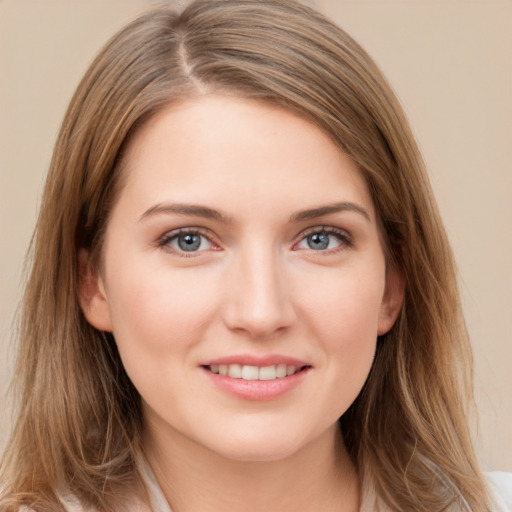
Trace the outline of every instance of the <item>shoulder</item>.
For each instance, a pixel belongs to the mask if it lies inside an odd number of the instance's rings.
[[[506,472],[492,472],[486,474],[490,490],[495,501],[495,505],[497,506],[496,512],[512,512],[512,473]]]
[[[87,506],[82,503],[72,494],[60,495],[59,498],[66,512],[101,512],[94,507]],[[139,496],[130,494],[126,499],[126,500],[119,504],[119,509],[125,512],[152,512]]]

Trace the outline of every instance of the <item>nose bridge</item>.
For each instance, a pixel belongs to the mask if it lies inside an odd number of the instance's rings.
[[[285,268],[278,252],[269,244],[252,243],[239,252],[234,270],[233,288],[228,315],[230,327],[246,331],[255,337],[263,337],[289,326],[293,320],[294,314],[288,291]]]

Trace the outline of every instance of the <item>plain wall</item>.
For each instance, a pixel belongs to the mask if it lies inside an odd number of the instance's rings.
[[[476,386],[481,428],[476,434],[477,449],[484,468],[512,470],[512,132],[512,3],[508,0],[402,0],[358,1],[316,0],[315,4],[355,37],[377,61],[401,99],[421,146],[460,268],[461,287],[476,360]],[[154,2],[139,0],[89,0],[83,3],[66,0],[0,0],[0,407],[0,446],[5,443],[9,422],[4,396],[12,365],[12,352],[9,348],[23,259],[36,218],[40,195],[58,128],[74,88],[100,46],[123,24]]]

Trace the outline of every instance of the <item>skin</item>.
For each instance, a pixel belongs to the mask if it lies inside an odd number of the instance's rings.
[[[146,455],[174,512],[221,510],[359,510],[359,481],[346,453],[337,421],[357,396],[371,368],[378,336],[391,329],[403,297],[403,280],[398,273],[387,270],[374,207],[366,185],[355,164],[318,127],[286,110],[250,100],[212,95],[167,107],[142,127],[131,142],[125,158],[125,182],[107,226],[101,269],[89,267],[86,252],[81,255],[84,268],[81,303],[89,322],[97,328],[114,333],[125,368],[142,397],[145,424],[144,441]],[[292,356],[308,363],[309,368],[299,385],[272,400],[248,400],[228,394],[213,384],[202,364],[211,359],[240,354]],[[176,230],[200,228],[200,249],[188,252],[181,251]],[[169,210],[169,205],[200,205],[219,212],[223,219]],[[345,209],[297,219],[298,212],[342,203]],[[326,232],[327,248],[311,247],[312,235]]]

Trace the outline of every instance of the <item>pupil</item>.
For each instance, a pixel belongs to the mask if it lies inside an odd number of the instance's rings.
[[[198,249],[201,243],[201,239],[200,235],[192,234],[188,234],[182,236],[178,238],[178,244],[180,248],[185,251],[194,251]]]
[[[329,244],[329,236],[324,233],[316,233],[308,236],[308,244],[311,249],[317,250],[326,249]]]

